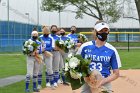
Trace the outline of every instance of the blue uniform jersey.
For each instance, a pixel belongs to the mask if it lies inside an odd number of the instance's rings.
[[[43,49],[42,44],[39,40],[33,40],[31,37],[30,41],[31,40],[35,42],[39,45],[37,49],[38,54],[42,54],[42,47]]]
[[[77,53],[77,54],[81,54],[83,58],[88,59],[86,58],[91,58],[92,61],[91,62],[89,66],[89,67],[91,71],[95,69],[99,70],[101,72],[102,76],[107,77],[110,75],[110,69],[117,69],[121,67],[121,63],[120,58],[117,51],[113,46],[108,43],[107,43],[103,46],[102,47],[98,47],[95,45],[95,41],[90,41],[85,43],[80,47],[80,48]]]
[[[65,41],[69,39],[67,36],[61,36],[60,39],[61,40]]]
[[[75,42],[73,43],[78,43],[79,39],[78,41],[78,34],[68,34],[67,37],[69,38],[73,41]]]
[[[52,37],[51,39],[48,35],[48,37],[43,37],[45,36],[41,35],[40,38],[43,43],[43,48],[44,46],[45,51],[50,51],[50,53],[53,49],[52,44]]]
[[[55,48],[55,42],[56,40],[60,40],[60,37],[54,34],[50,34],[49,37],[52,38],[52,47]]]

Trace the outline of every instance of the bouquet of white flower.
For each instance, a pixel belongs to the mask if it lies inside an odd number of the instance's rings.
[[[83,59],[81,55],[76,55],[72,56],[72,54],[69,54],[67,60],[66,58],[65,69],[66,73],[66,77],[69,83],[70,81],[72,89],[73,90],[80,88],[84,83],[84,77],[88,76],[89,74],[89,65],[91,61],[90,59]]]
[[[33,40],[29,39],[29,40],[24,42],[23,45],[23,54],[28,55],[32,53],[36,50],[39,45],[35,42]]]
[[[92,71],[89,70],[89,65],[91,61],[90,59],[83,59],[81,55],[74,55],[74,56],[71,54],[69,54],[67,59],[66,60],[65,66],[66,76],[67,81],[70,82],[72,89],[73,90],[80,88],[85,82],[89,85],[92,92],[93,93],[108,93],[106,88],[104,87],[102,87],[98,88],[98,86],[102,80],[103,78],[100,72],[97,70],[96,69]]]
[[[83,34],[79,34],[78,37],[78,39],[80,43],[84,43],[88,41],[88,38]]]
[[[65,48],[65,52],[68,53],[70,49],[74,49],[75,48],[75,44],[72,40],[68,39],[69,40],[66,40],[64,44]]]
[[[71,40],[69,39],[65,41],[61,40],[56,40],[55,45],[56,43],[56,46],[65,52],[68,53],[70,49],[74,48],[75,47],[75,43]]]

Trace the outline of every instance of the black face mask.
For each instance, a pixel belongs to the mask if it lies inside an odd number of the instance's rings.
[[[107,39],[108,33],[100,33],[96,32],[96,35],[99,40],[104,41]]]
[[[65,31],[64,33],[60,33],[63,37],[65,35]]]
[[[71,30],[71,33],[74,34],[76,32],[73,30]]]
[[[32,36],[32,39],[35,40],[39,37],[37,36]]]
[[[49,34],[45,34],[42,36],[47,37],[48,37]]]
[[[57,31],[53,31],[50,33],[55,34],[56,34]]]

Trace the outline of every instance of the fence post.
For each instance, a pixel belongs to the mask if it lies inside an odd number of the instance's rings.
[[[128,53],[130,49],[130,47],[129,42],[130,44],[129,39],[129,33],[128,36]]]

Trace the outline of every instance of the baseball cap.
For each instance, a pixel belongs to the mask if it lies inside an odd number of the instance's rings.
[[[36,34],[38,35],[38,32],[36,31],[32,31],[31,35]]]
[[[94,26],[94,30],[95,29],[98,31],[103,30],[101,29],[105,28],[109,29],[109,27],[107,23],[103,22],[97,24]]]

